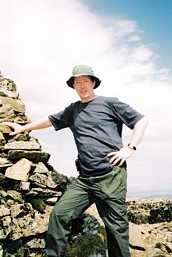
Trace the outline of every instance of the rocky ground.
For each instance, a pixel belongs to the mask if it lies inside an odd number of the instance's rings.
[[[129,224],[130,248],[132,257],[167,257],[172,256],[172,199],[155,198],[153,199],[146,199],[128,200],[128,214]],[[95,205],[93,205],[86,211],[90,214],[96,217],[99,222],[103,225],[101,220],[97,212]]]
[[[145,251],[132,250],[133,257],[139,256],[143,257],[166,256],[172,256],[172,199],[141,199],[143,200],[132,201],[128,202],[128,216],[130,223],[130,242],[131,246],[138,246]]]
[[[66,189],[66,186],[75,178],[68,178],[57,172],[48,162],[50,154],[42,150],[42,148],[38,140],[30,135],[30,133],[22,133],[15,136],[10,135],[11,131],[9,127],[1,124],[4,121],[13,121],[23,125],[30,122],[25,113],[25,108],[24,104],[19,97],[15,83],[11,80],[0,76],[0,257],[43,257],[43,250],[45,246],[45,237],[49,216],[54,204],[59,199]],[[130,242],[132,257],[160,257],[172,255],[172,199],[141,200],[135,201],[128,201],[128,216],[130,223]],[[105,251],[106,245],[103,225],[93,204],[86,213],[71,225],[71,233],[69,243],[67,249],[67,257],[105,257]]]

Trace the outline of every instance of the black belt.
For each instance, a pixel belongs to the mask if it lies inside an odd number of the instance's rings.
[[[85,177],[91,177],[104,175],[110,172],[115,167],[119,167],[119,166],[118,165],[120,161],[114,166],[108,167],[110,168],[105,170],[99,171],[89,172],[88,174],[88,172],[81,169],[79,165],[78,159],[74,161],[76,162],[75,163],[77,170],[78,171],[80,176]],[[127,164],[126,161],[120,166],[121,168],[125,168],[125,169],[127,168]]]

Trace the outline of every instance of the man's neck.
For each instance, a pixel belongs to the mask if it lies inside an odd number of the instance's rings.
[[[84,99],[81,99],[81,102],[84,103],[88,102],[96,98],[98,96],[95,95],[93,95],[89,97]]]

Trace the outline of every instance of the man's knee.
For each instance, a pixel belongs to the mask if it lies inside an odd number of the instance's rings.
[[[50,215],[50,222],[54,220],[57,225],[59,223],[64,225],[69,223],[73,218],[73,211],[71,209],[67,209],[62,206],[61,206],[60,202],[59,204],[57,203],[55,207],[53,209]]]

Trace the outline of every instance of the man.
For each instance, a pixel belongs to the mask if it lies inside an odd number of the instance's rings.
[[[64,128],[69,127],[73,133],[78,151],[77,164],[79,175],[77,179],[69,185],[65,193],[55,205],[50,217],[46,241],[46,252],[49,257],[65,257],[65,247],[68,239],[70,222],[77,217],[94,202],[105,225],[107,239],[108,253],[109,257],[130,257],[129,251],[128,228],[126,201],[127,181],[126,161],[136,150],[138,145],[142,139],[147,123],[146,118],[128,105],[118,100],[118,98],[110,97],[96,96],[94,90],[100,85],[101,81],[95,75],[91,67],[84,65],[74,66],[72,75],[67,82],[68,86],[75,89],[81,100],[71,104],[61,112],[51,115],[44,119],[22,126],[13,123],[5,122],[5,124],[11,126],[14,130],[13,135],[17,133],[54,126],[55,130],[59,130]],[[126,146],[123,146],[121,137],[123,123],[133,130],[131,138]]]

